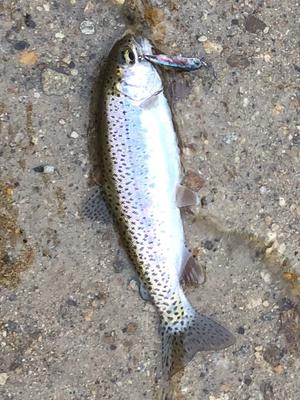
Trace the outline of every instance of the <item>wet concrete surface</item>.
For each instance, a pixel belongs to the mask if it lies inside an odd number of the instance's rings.
[[[160,342],[155,308],[140,299],[130,266],[121,251],[118,237],[107,213],[98,223],[89,221],[80,214],[81,206],[90,191],[92,166],[89,149],[89,137],[96,84],[100,66],[114,41],[120,37],[128,26],[126,15],[132,13],[132,0],[125,14],[121,1],[88,1],[84,0],[36,1],[5,1],[0,4],[2,60],[1,64],[0,231],[0,398],[7,399],[152,399],[156,392],[156,377],[160,368]],[[162,50],[170,54],[205,55],[215,69],[217,80],[208,70],[188,74],[165,74],[165,81],[173,100],[173,110],[181,140],[184,164],[191,183],[200,189],[201,207],[183,213],[189,244],[207,271],[207,282],[199,288],[186,289],[194,306],[225,324],[236,334],[237,343],[224,352],[198,354],[185,370],[178,398],[218,400],[299,399],[300,341],[299,301],[300,187],[299,57],[297,34],[298,4],[288,1],[192,1],[155,1],[155,8],[147,7],[144,17],[148,25],[146,32]],[[136,2],[135,14],[141,11],[140,3]],[[32,169],[43,165],[39,172]]]

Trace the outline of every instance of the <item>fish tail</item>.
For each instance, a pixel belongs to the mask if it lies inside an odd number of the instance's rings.
[[[162,320],[161,328],[162,342],[162,356],[163,378],[168,381],[174,374],[183,369],[185,365],[189,362],[198,351],[202,351],[221,350],[235,343],[235,338],[228,330],[218,323],[208,317],[197,312],[190,306],[189,313],[183,317],[183,319],[172,323]]]

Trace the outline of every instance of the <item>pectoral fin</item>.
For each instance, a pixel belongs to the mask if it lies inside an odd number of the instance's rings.
[[[182,185],[178,185],[176,195],[176,203],[179,208],[183,207],[199,205],[200,202],[198,194],[193,191],[187,187]]]

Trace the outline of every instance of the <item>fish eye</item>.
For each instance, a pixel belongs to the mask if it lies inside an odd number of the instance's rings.
[[[135,63],[135,55],[133,51],[129,48],[125,48],[127,49],[122,50],[121,54],[122,60],[125,63],[131,65]]]

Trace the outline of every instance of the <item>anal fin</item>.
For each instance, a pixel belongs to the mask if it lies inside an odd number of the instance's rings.
[[[206,273],[204,268],[198,264],[197,260],[191,255],[188,260],[182,273],[181,278],[184,283],[188,285],[199,285],[205,283],[206,279]]]
[[[184,284],[189,285],[199,285],[205,283],[206,279],[206,273],[205,268],[200,265],[199,264],[196,259],[189,250],[185,247],[184,250],[184,256],[182,265],[181,270],[181,280]]]

